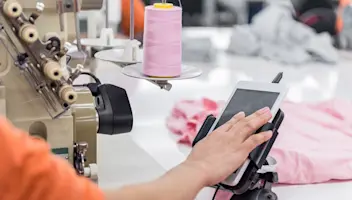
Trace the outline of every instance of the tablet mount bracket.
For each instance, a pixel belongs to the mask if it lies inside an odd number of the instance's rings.
[[[255,132],[258,133],[269,130],[273,130],[273,135],[271,139],[267,142],[259,146],[249,154],[250,163],[241,179],[237,185],[231,186],[220,183],[212,187],[224,190],[234,193],[230,200],[278,200],[277,196],[272,190],[272,185],[278,182],[278,173],[274,170],[263,172],[262,169],[260,173],[259,170],[271,165],[273,158],[269,158],[268,155],[279,133],[278,130],[284,118],[284,114],[280,108],[272,122],[266,124]],[[212,115],[208,115],[193,142],[191,146],[194,146],[201,140],[206,137],[210,130],[216,120],[216,117]],[[283,74],[281,71],[274,79],[271,83],[277,83],[277,84],[281,81]]]

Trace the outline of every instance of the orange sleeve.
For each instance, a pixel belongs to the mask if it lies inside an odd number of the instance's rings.
[[[135,35],[140,34],[143,32],[144,28],[144,10],[145,6],[142,0],[134,0],[134,29]],[[129,35],[130,21],[130,0],[122,0],[122,15],[121,26],[125,35]]]
[[[43,141],[31,137],[26,133],[15,128],[5,118],[0,118],[0,171],[0,190],[1,200],[76,200],[80,199],[91,200],[104,200],[103,194],[96,185],[86,178],[78,176],[68,162],[52,154],[48,145]]]
[[[339,34],[343,29],[344,25],[343,16],[343,10],[344,10],[346,6],[347,6],[352,2],[349,0],[340,0],[339,3],[339,8],[337,12],[336,26],[336,30]]]

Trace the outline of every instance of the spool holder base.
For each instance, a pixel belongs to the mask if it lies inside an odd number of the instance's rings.
[[[112,62],[118,65],[122,68],[134,64],[142,62],[138,57],[138,53],[140,53],[135,51],[142,51],[138,48],[141,44],[138,40],[122,39],[115,39],[113,31],[111,28],[102,28],[99,38],[91,38],[81,39],[81,45],[89,47],[94,47],[94,49],[106,49],[101,51],[97,51],[94,55],[95,58],[106,61]],[[172,86],[168,81],[164,80],[150,80],[148,81],[168,91],[171,90]],[[77,44],[76,40],[72,43]],[[116,56],[117,53],[120,56]]]
[[[81,41],[81,45],[83,46],[99,48],[106,49],[116,48],[120,49],[124,49],[126,45],[130,40],[130,39],[115,38],[113,29],[109,28],[103,28],[100,33],[100,37],[98,38],[82,38]],[[137,40],[132,40],[134,41],[140,46],[141,44],[142,43]],[[77,45],[77,40],[74,40],[73,44]]]
[[[99,51],[99,49],[93,56],[97,59],[112,62],[120,66],[121,67],[123,67],[131,65],[142,62],[141,55],[142,55],[142,51],[139,47],[138,45],[139,44],[134,41],[129,41],[124,45],[127,45],[123,48],[119,49],[118,48],[112,49],[107,49]]]
[[[122,69],[122,73],[130,77],[139,79],[143,79],[148,81],[159,86],[162,89],[164,89],[168,91],[170,90],[172,86],[168,81],[178,80],[182,80],[194,78],[199,76],[202,74],[202,70],[201,70],[196,67],[185,65],[180,66],[182,67],[181,75],[176,77],[153,77],[147,76],[143,74],[143,67],[142,63],[137,63],[137,64],[126,66]]]
[[[129,39],[114,39],[114,31],[110,28],[103,28],[100,34],[100,38],[95,39],[89,38],[80,40],[81,45],[86,46],[104,49],[109,49],[100,51],[94,54],[95,58],[102,60],[113,62],[123,68],[123,72],[126,66],[127,67],[134,64],[138,64],[142,62],[138,54],[142,51],[139,48],[141,44],[134,36],[134,0],[130,0],[130,35]],[[201,75],[202,71],[200,69],[195,73],[185,78],[181,76],[176,78],[162,79],[153,79],[146,77],[137,77],[131,76],[129,77],[140,78],[145,79],[154,84],[167,91],[171,90],[172,86],[168,81],[171,80],[176,80],[192,78],[196,77]],[[104,54],[112,51],[116,51],[118,50],[122,50],[122,56],[110,56],[110,59],[105,57]],[[73,42],[77,45],[77,40]],[[129,76],[128,74],[124,73],[124,74]]]

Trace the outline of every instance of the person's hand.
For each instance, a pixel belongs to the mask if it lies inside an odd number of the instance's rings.
[[[245,113],[241,112],[237,114],[229,121],[211,133],[201,141],[197,143],[184,164],[193,167],[196,171],[200,172],[199,175],[204,176],[205,186],[209,186],[214,185],[224,180],[241,166],[247,158],[250,152],[255,148],[270,139],[272,135],[271,131],[256,134],[252,134],[270,120],[272,116],[269,108],[264,108],[249,116],[245,117]]]

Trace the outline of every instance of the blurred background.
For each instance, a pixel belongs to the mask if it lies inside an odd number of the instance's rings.
[[[349,49],[351,45],[349,31],[352,17],[351,8],[349,0],[253,0],[191,0],[168,0],[168,2],[177,5],[182,5],[183,13],[182,23],[185,28],[203,27],[222,28],[230,28],[239,25],[251,24],[255,16],[266,8],[271,5],[282,5],[290,8],[292,12],[291,18],[312,28],[318,33],[329,33],[332,38],[335,47],[345,49]],[[84,11],[80,12],[80,32],[83,37],[95,38],[100,36],[100,30],[103,28],[110,28],[114,30],[117,37],[128,37],[129,31],[129,0],[105,0],[102,10]],[[135,15],[134,24],[135,38],[143,42],[144,14],[144,6],[151,5],[162,0],[134,0]],[[272,17],[266,20],[273,19]]]
[[[252,17],[261,10],[264,6],[272,3],[289,4],[292,2],[296,5],[306,3],[309,1],[297,0],[235,0],[237,1],[229,0],[180,0],[183,8],[183,24],[185,27],[192,26],[205,26],[222,27],[227,26],[229,27],[238,24],[249,23]],[[87,14],[91,15],[95,12],[95,17],[100,16],[99,24],[104,24],[105,14],[105,6],[102,11],[92,11],[81,13],[81,31],[85,33],[88,29]],[[121,0],[109,0],[110,2],[112,12],[109,13],[109,19],[112,26],[117,25],[117,23],[121,18],[121,13],[119,13],[120,6],[119,4]],[[322,6],[324,7],[329,4],[333,6],[334,9],[337,9],[339,4],[339,0],[311,0],[305,8]],[[149,5],[162,1],[158,0],[134,0],[138,3],[139,1],[144,3],[145,5]],[[179,0],[168,0],[169,3],[173,3],[175,5],[179,5]]]
[[[86,64],[105,82],[125,88],[129,96],[134,114],[134,127],[132,133],[111,137],[99,136],[99,142],[101,178],[100,185],[105,186],[113,186],[150,180],[165,172],[184,160],[192,148],[178,143],[180,136],[172,133],[165,124],[177,103],[184,100],[198,100],[204,98],[215,100],[226,100],[232,92],[237,82],[242,80],[269,82],[279,72],[284,72],[283,83],[290,87],[286,100],[301,106],[307,103],[317,104],[338,99],[352,100],[351,84],[352,62],[352,9],[350,0],[188,0],[181,0],[183,12],[183,28],[182,33],[183,63],[201,68],[203,72],[202,76],[192,79],[172,82],[173,88],[167,92],[145,80],[132,78],[122,75],[119,64],[94,59],[94,53],[112,47],[85,47],[92,52]],[[99,38],[102,28],[112,28],[116,38],[128,38],[130,26],[130,0],[107,0],[101,10],[85,11],[80,12],[80,31],[82,37]],[[334,199],[349,200],[352,181],[336,184],[319,184],[279,187],[274,188],[282,200],[329,200]],[[134,0],[134,38],[143,43],[144,19],[144,7],[149,5],[162,0]],[[167,0],[175,5],[179,5],[179,0]],[[210,199],[214,191],[210,191],[204,199]],[[348,118],[346,127],[350,127],[352,118]],[[319,130],[329,131],[326,125]],[[319,158],[325,158],[326,154],[320,153]],[[319,134],[321,133],[312,131],[306,134]],[[331,168],[328,173],[334,173],[335,169]],[[304,158],[308,151],[301,153]],[[337,144],[338,140],[328,141]],[[335,124],[328,127],[340,127]],[[325,114],[331,110],[323,110]],[[137,175],[136,170],[142,173]],[[111,153],[115,154],[107,158]]]

